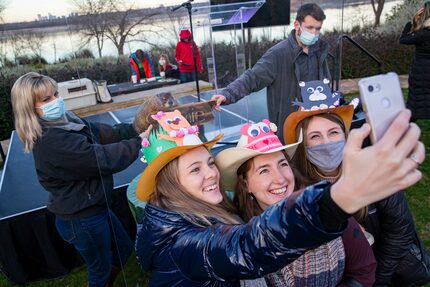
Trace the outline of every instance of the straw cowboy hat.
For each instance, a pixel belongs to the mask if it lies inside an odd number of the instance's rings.
[[[275,134],[277,129],[276,125],[265,119],[261,122],[253,124],[245,124],[241,129],[241,137],[236,147],[223,150],[216,156],[215,161],[221,173],[221,181],[225,189],[230,191],[234,191],[237,180],[237,171],[240,166],[248,160],[256,156],[260,155],[273,153],[279,151],[285,150],[285,151],[291,159],[296,150],[297,146],[301,141],[301,136],[298,142],[284,146]]]
[[[198,130],[197,126],[191,126],[178,110],[171,112],[159,112],[151,117],[161,126],[151,132],[148,139],[142,142],[143,147],[142,149],[145,160],[148,164],[138,181],[136,191],[136,197],[142,201],[148,201],[154,191],[156,177],[163,167],[176,158],[189,151],[200,146],[205,146],[209,151],[224,135],[220,134],[213,139],[204,143],[197,136]]]

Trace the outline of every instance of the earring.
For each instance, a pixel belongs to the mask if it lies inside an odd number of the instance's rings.
[[[250,199],[253,200],[254,200],[254,195],[253,197],[252,193],[249,193]]]

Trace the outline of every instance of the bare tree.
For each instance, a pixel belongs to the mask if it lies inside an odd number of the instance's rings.
[[[39,64],[41,64],[42,56],[43,46],[45,39],[45,34],[43,33],[35,33],[30,31],[28,32],[22,33],[21,36],[25,48],[32,52],[37,59]]]
[[[2,18],[4,11],[7,7],[7,3],[6,0],[0,0],[0,21],[3,22],[3,18]]]
[[[4,67],[8,61],[7,56],[6,45],[7,41],[3,39],[0,39],[0,67]]]
[[[110,0],[113,8],[112,13],[109,13],[106,30],[106,37],[116,46],[119,55],[124,55],[124,46],[126,42],[136,41],[143,42],[152,45],[156,45],[149,39],[148,35],[158,36],[157,33],[153,26],[154,16],[158,15],[160,14],[149,9],[145,10],[136,10],[133,8],[133,4],[127,4],[123,1],[119,0]],[[139,40],[133,39],[129,39],[137,36],[137,35],[141,36]]]
[[[19,63],[18,58],[24,54],[25,46],[22,35],[22,33],[15,32],[15,33],[10,34],[8,40],[11,45],[14,58],[14,63],[18,65]]]
[[[169,41],[170,46],[175,47],[177,42],[179,41],[179,33],[180,29],[188,25],[188,16],[186,13],[179,11],[172,12],[170,9],[165,9],[167,10],[165,16],[167,17],[168,21],[167,20],[168,24],[165,28],[164,26],[165,35],[164,33],[164,38]]]
[[[375,21],[374,26],[377,27],[380,25],[380,20],[383,9],[384,8],[385,0],[371,0],[372,7],[375,15]]]
[[[74,11],[81,15],[81,20],[80,24],[79,31],[83,36],[83,41],[85,46],[92,41],[96,42],[99,57],[102,58],[102,51],[104,43],[107,23],[107,19],[108,13],[113,10],[112,2],[103,0],[72,0]]]

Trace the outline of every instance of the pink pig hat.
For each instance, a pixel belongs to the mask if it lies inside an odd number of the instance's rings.
[[[283,150],[287,153],[290,159],[293,157],[297,147],[302,141],[302,135],[299,139],[298,142],[284,146],[275,134],[277,130],[277,126],[265,118],[262,122],[252,124],[248,123],[242,126],[241,131],[241,136],[236,147],[226,149],[222,151],[216,156],[215,161],[221,173],[221,181],[227,191],[234,191],[237,180],[237,171],[240,166],[248,160],[256,156],[264,154],[268,154]]]

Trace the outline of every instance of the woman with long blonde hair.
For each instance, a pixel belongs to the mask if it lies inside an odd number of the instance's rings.
[[[40,184],[48,191],[49,195],[47,206],[48,210],[55,214],[55,222],[57,230],[62,238],[75,247],[87,264],[88,272],[88,286],[111,286],[132,252],[133,244],[119,220],[109,207],[110,195],[113,190],[113,174],[126,168],[137,158],[140,147],[140,139],[134,131],[131,125],[120,125],[113,127],[103,124],[90,123],[65,110],[64,100],[58,95],[56,82],[52,78],[32,72],[20,77],[13,85],[11,95],[17,133],[24,144],[25,151],[33,153],[36,170]],[[110,242],[114,235],[115,241]]]

